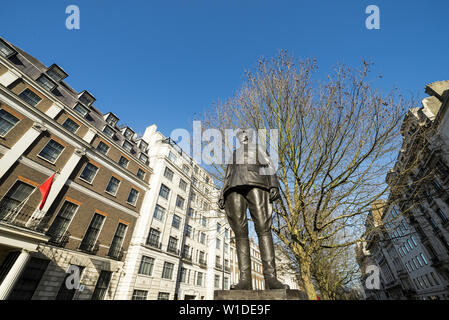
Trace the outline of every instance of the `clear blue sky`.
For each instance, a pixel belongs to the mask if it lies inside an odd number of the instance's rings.
[[[400,0],[317,0],[313,1],[245,0],[124,1],[86,0],[42,0],[38,1],[3,1],[1,5],[0,34],[46,64],[57,63],[69,73],[68,83],[78,91],[87,89],[97,97],[96,106],[103,112],[113,111],[126,123],[142,134],[145,126],[156,123],[166,136],[175,128],[190,128],[194,113],[202,112],[214,101],[231,95],[241,84],[244,70],[255,66],[258,56],[273,56],[280,49],[287,49],[298,58],[317,57],[321,72],[328,72],[339,60],[356,67],[364,59],[371,59],[375,64],[375,72],[384,76],[377,84],[382,90],[397,85],[405,93],[423,96],[424,85],[429,82],[449,79],[449,0],[408,1]],[[365,8],[372,3],[380,7],[381,13],[381,30],[367,30],[365,26]],[[65,26],[65,8],[71,4],[79,5],[81,13],[81,29],[69,31]]]

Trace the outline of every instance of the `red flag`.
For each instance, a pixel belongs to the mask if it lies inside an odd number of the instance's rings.
[[[40,191],[42,196],[42,201],[39,207],[39,211],[40,209],[41,211],[44,206],[51,188],[55,174],[55,172],[51,177],[46,180],[39,188]]]

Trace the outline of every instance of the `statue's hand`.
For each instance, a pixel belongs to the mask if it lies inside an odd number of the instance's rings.
[[[277,187],[273,187],[271,188],[270,189],[270,202],[273,202],[279,199],[280,199],[280,195],[279,190]]]
[[[225,208],[225,205],[223,197],[222,199],[221,197],[218,201],[218,207],[222,210],[226,209]]]

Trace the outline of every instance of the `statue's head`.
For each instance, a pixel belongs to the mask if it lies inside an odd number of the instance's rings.
[[[237,132],[236,136],[240,143],[241,144],[248,144],[252,139],[253,134],[251,130],[249,129],[241,129]]]

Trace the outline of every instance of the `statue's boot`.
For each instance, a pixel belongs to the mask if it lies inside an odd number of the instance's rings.
[[[265,282],[265,287],[267,290],[272,289],[291,289],[288,285],[282,283],[277,279],[276,272],[275,259],[275,255],[272,236],[271,233],[267,235],[262,235],[258,237],[260,253],[262,262],[264,278]]]
[[[244,238],[235,238],[236,242],[236,250],[238,262],[239,272],[239,281],[236,285],[231,285],[230,290],[252,290],[251,266],[250,253],[250,245],[248,237]]]

